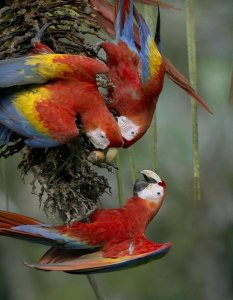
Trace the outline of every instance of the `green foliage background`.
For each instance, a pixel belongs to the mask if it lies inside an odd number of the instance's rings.
[[[157,171],[167,183],[167,197],[159,215],[151,223],[147,232],[149,238],[158,242],[172,241],[173,246],[169,254],[161,260],[134,269],[112,273],[97,275],[97,281],[104,291],[107,299],[148,300],[152,299],[167,300],[191,299],[196,300],[229,300],[233,298],[233,166],[232,154],[233,144],[232,108],[229,103],[229,95],[232,72],[232,34],[233,30],[232,15],[233,5],[232,0],[196,0],[196,32],[198,75],[198,91],[214,110],[213,116],[199,108],[200,152],[201,163],[202,201],[194,203],[193,196],[191,122],[190,103],[186,94],[167,79],[157,107],[158,133],[158,154]],[[22,242],[1,237],[0,246],[0,300],[25,300],[96,299],[85,276],[75,276],[63,273],[45,273],[29,269],[22,264],[23,261],[36,261],[43,252],[45,247]],[[43,220],[48,221],[39,209],[36,199],[30,193],[29,181],[23,184],[16,169],[19,158],[15,157],[1,163],[6,165],[6,173],[0,172],[0,209],[6,209],[6,188],[8,192],[9,209]],[[162,24],[163,52],[184,74],[188,74],[187,63],[185,12],[162,11]],[[152,168],[151,131],[137,143],[134,149],[137,171]],[[132,196],[132,187],[127,150],[121,150],[123,164],[124,198]],[[106,195],[102,202],[105,207],[118,207],[118,199],[116,179],[114,175],[108,175],[113,189],[113,197]],[[175,1],[175,5],[184,8],[184,1]],[[3,185],[4,175],[7,179],[7,188]]]

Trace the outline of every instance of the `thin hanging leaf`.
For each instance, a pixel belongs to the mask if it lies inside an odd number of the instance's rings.
[[[194,4],[194,0],[186,0],[185,5],[186,3],[186,21],[187,43],[188,53],[189,75],[190,81],[194,89],[198,88],[197,87],[197,69],[196,54],[195,31],[195,25]],[[198,126],[198,122],[197,105],[195,101],[191,97],[192,113],[192,126],[193,154],[194,176],[194,200],[201,200],[200,175],[200,170],[199,149]]]
[[[136,166],[134,156],[133,148],[132,147],[128,149],[128,153],[129,159],[130,167],[132,182],[134,183],[136,180]]]
[[[1,170],[0,175],[1,173],[1,181],[2,191],[5,198],[5,203],[6,209],[8,212],[9,208],[9,202],[8,191],[7,184],[6,167],[6,162],[4,158],[1,158],[0,164]]]
[[[157,125],[156,110],[152,121],[150,131],[151,135],[152,159],[152,166],[155,171],[157,164]],[[145,5],[144,7],[144,11],[145,19],[149,27],[153,35],[154,33],[156,28],[156,24],[157,14],[156,9]]]
[[[230,100],[230,104],[233,105],[233,66],[232,69],[231,81],[230,86],[230,94],[229,98]]]
[[[102,291],[101,290],[98,284],[94,275],[89,274],[88,276],[87,274],[87,278],[95,294],[97,300],[104,300],[105,298]]]
[[[120,157],[120,153],[118,152],[116,160],[117,166],[117,177],[118,189],[119,205],[121,208],[124,204],[124,197],[123,190],[122,175],[121,162]]]

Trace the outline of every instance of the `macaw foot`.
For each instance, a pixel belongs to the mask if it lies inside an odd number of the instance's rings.
[[[46,148],[55,147],[61,145],[56,141],[51,139],[41,138],[33,138],[31,139],[27,139],[23,142],[27,145],[34,148]]]
[[[98,42],[98,44],[97,42],[93,48],[93,52],[94,51],[96,56],[98,56],[100,49],[101,51],[101,46],[102,42]]]
[[[33,53],[38,54],[45,54],[54,53],[49,47],[41,43],[41,40],[44,34],[48,27],[49,27],[54,24],[52,23],[54,22],[49,22],[45,24],[44,24],[41,29],[39,29],[35,37],[31,39],[31,44],[32,44],[34,48]]]

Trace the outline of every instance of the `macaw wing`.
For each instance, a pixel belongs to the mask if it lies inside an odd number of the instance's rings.
[[[116,40],[121,40],[127,44],[131,49],[133,51],[137,53],[138,53],[134,40],[134,26],[133,17],[134,19],[133,10],[133,5],[134,1],[132,0],[121,0],[116,2],[117,17],[116,22]]]
[[[14,98],[16,94],[15,95],[12,89],[4,89],[1,91],[0,100],[0,123],[4,125],[8,128],[17,133],[23,136],[28,137],[32,136],[37,133],[35,133],[35,131],[30,124],[17,110],[13,103]],[[4,143],[4,134],[3,134],[5,130],[4,126],[1,126],[0,131],[2,134],[2,138],[0,141]],[[7,141],[8,137],[7,139],[6,137],[6,143]]]
[[[77,251],[66,251],[58,249],[52,249],[48,256],[43,257],[41,261],[37,264],[26,264],[29,266],[40,270],[49,271],[62,271],[70,273],[79,274],[98,273],[114,271],[124,269],[126,269],[147,263],[153,260],[158,259],[164,256],[169,250],[171,246],[171,243],[166,243],[162,244],[155,244],[156,246],[154,250],[138,254],[125,255],[114,258],[106,257],[104,253],[100,249],[99,251],[90,253]]]
[[[95,75],[99,73],[107,73],[108,69],[105,64],[95,59],[80,55],[58,54],[41,54],[10,59],[0,61],[0,88],[15,86],[16,85],[37,84],[46,82],[50,80],[64,78],[76,78],[84,80],[95,80]]]
[[[161,66],[163,62],[162,57],[149,29],[143,17],[138,13],[136,8],[135,7],[134,12],[134,13],[138,26],[140,41],[140,52],[139,52],[142,65],[141,70],[141,77],[142,81],[144,84],[151,80],[157,81],[156,80],[161,70]],[[158,13],[158,17],[159,19],[159,15]]]

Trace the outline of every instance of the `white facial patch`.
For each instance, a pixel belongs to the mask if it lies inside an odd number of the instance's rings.
[[[110,142],[106,136],[105,132],[104,132],[98,128],[96,129],[91,131],[87,133],[87,135],[94,146],[98,149],[103,149],[107,148],[107,147],[110,143]]]
[[[161,199],[164,195],[164,188],[161,186],[157,184],[153,183],[150,183],[146,188],[141,191],[137,193],[140,198],[143,199],[157,202],[156,201]]]
[[[120,129],[122,137],[126,140],[129,141],[133,140],[137,135],[140,127],[131,121],[131,120],[124,116],[122,116],[117,118],[118,122],[118,125]]]

